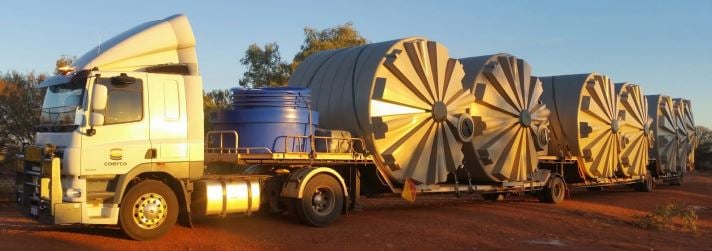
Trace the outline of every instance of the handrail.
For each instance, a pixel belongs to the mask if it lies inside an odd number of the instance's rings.
[[[240,153],[251,154],[300,153],[306,153],[311,155],[318,154],[343,153],[359,154],[360,153],[366,154],[367,153],[363,139],[350,137],[335,137],[310,135],[304,136],[299,135],[289,136],[279,136],[275,139],[275,143],[280,141],[284,143],[284,149],[281,151],[274,151],[269,147],[239,147],[238,142],[239,137],[237,132],[233,130],[226,130],[222,131],[210,131],[206,134],[205,143],[205,149],[206,153],[228,154],[236,154]],[[235,139],[233,147],[225,147],[226,137],[231,137]],[[316,143],[322,143],[326,146],[324,151],[318,151]],[[310,146],[305,143],[306,139],[313,143]],[[216,139],[218,143],[217,147],[214,147]],[[336,145],[337,147],[332,149],[331,145]],[[360,148],[355,147],[360,144]]]
[[[272,154],[273,152],[270,148],[266,147],[239,147],[241,148],[237,148],[239,154],[240,153],[244,153],[248,154],[257,153],[263,153]],[[262,152],[255,152],[255,150],[262,150]]]
[[[205,145],[205,149],[207,153],[226,153],[230,154],[245,153],[249,154],[254,153],[264,153],[271,154],[273,153],[271,149],[267,147],[239,147],[238,140],[238,133],[233,130],[226,130],[222,131],[210,131],[206,134]],[[231,136],[235,139],[234,147],[225,147],[225,135],[227,134]],[[220,136],[219,137],[219,147],[211,147],[210,141],[211,137],[216,135]]]
[[[307,105],[308,115],[308,124],[310,140],[311,151],[310,155],[313,157],[316,152],[315,151],[315,142],[314,133],[312,112],[310,102],[305,101],[304,99],[304,103]],[[298,97],[303,97],[301,96],[301,92],[296,92],[298,93]],[[286,142],[285,144],[285,151],[286,149]]]
[[[221,131],[210,131],[206,134],[205,141],[205,148],[206,152],[211,153],[238,153],[238,133],[233,130],[225,130]],[[234,148],[228,148],[224,147],[224,134],[232,134],[234,137]],[[211,137],[215,135],[219,135],[219,147],[211,147],[210,141]]]
[[[298,136],[280,136],[275,139],[275,143],[281,139],[282,139],[285,147],[284,153],[296,152],[303,153],[307,153],[312,152],[317,153],[366,153],[364,142],[361,138],[343,137],[313,136],[315,135],[302,136],[296,135]],[[340,148],[332,152],[329,146],[329,141],[336,141],[336,145],[341,145],[345,143],[348,145],[343,152],[337,150],[342,149]],[[326,151],[318,151],[316,146],[316,142],[322,140],[326,146]],[[313,142],[309,150],[305,149],[306,145],[301,145],[302,140],[303,142],[304,140],[308,139]],[[302,151],[288,151],[287,148],[290,142],[291,139],[292,146],[297,146],[296,148]],[[356,143],[360,143],[361,149],[355,149]]]

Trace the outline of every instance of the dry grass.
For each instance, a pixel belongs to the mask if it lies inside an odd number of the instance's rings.
[[[635,225],[645,229],[654,229],[658,231],[672,231],[680,228],[685,229],[693,233],[697,233],[697,227],[696,223],[698,218],[694,208],[684,203],[669,203],[657,206],[656,209],[646,215],[636,217]],[[675,221],[676,217],[679,221],[682,227],[676,227]]]

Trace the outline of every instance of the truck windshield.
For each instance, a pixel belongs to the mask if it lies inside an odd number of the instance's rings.
[[[46,87],[41,113],[40,120],[40,125],[70,125],[74,124],[76,111],[82,104],[82,99],[85,87],[86,79],[81,80],[76,80],[61,84]]]

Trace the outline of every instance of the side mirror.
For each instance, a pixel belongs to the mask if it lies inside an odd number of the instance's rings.
[[[94,126],[100,126],[104,124],[104,114],[97,112],[93,111],[99,110],[103,110],[106,108],[108,92],[108,88],[103,85],[94,85],[92,98],[91,100],[92,110],[93,110],[90,114],[89,124],[91,128],[87,132],[88,135],[91,136],[95,134]]]
[[[92,99],[92,109],[95,110],[103,110],[106,108],[108,92],[108,88],[106,86],[102,85],[94,85]]]
[[[91,115],[90,122],[90,126],[100,126],[104,124],[104,115],[101,113],[93,112]]]

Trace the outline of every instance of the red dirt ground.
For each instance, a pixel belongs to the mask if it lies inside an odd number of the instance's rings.
[[[191,249],[268,249],[371,250],[394,249],[429,250],[549,250],[553,249],[572,250],[612,250],[712,250],[712,172],[695,172],[690,174],[682,187],[658,186],[653,193],[642,193],[623,188],[610,189],[602,192],[573,191],[571,198],[558,205],[538,203],[533,197],[515,197],[499,202],[484,201],[478,198],[428,197],[420,196],[414,205],[395,198],[366,199],[364,210],[341,218],[327,228],[304,227],[288,216],[263,216],[196,219],[193,229],[177,226],[167,236],[155,241],[139,242],[126,239],[116,227],[49,226],[41,225],[20,216],[15,206],[0,207],[0,250],[89,248],[113,250],[158,249],[182,250]],[[667,202],[683,202],[695,207],[698,215],[698,234],[693,234],[684,229],[665,233],[636,227],[634,216],[642,215]]]

